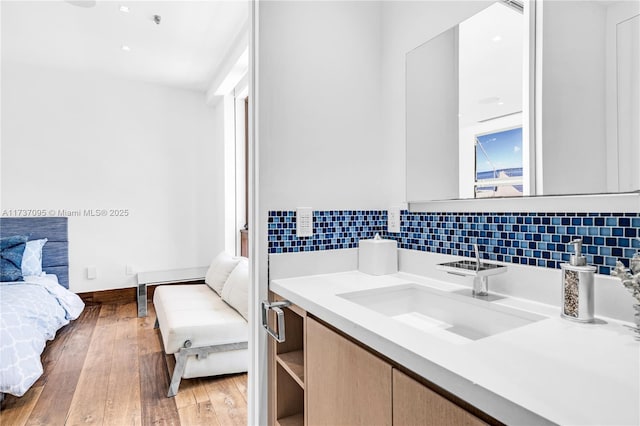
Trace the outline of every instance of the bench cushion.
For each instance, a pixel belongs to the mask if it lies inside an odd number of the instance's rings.
[[[248,338],[248,323],[238,312],[228,305],[210,288],[204,284],[199,285],[168,285],[156,287],[154,294],[154,304],[166,354],[176,353],[184,344],[185,340],[190,340],[193,347],[199,347],[238,342],[246,342]]]
[[[215,291],[218,295],[222,295],[223,288],[229,276],[242,258],[229,255],[229,254],[223,251],[217,256],[213,260],[205,276],[205,283]]]
[[[238,264],[228,278],[221,293],[221,298],[228,304],[241,314],[244,318],[248,320],[248,292],[249,276],[248,261],[243,258]]]

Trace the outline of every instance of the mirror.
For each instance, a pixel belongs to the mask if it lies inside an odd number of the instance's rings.
[[[575,194],[633,191],[640,190],[639,93],[638,40],[639,2],[602,2],[585,0],[573,1],[535,2],[535,14],[537,22],[535,80],[536,123],[529,122],[530,110],[529,83],[534,77],[528,65],[529,50],[528,9],[522,16],[499,1],[406,54],[406,131],[407,201],[416,201]],[[496,57],[484,45],[501,45],[504,53]],[[490,23],[488,30],[477,29],[483,20]],[[492,86],[492,79],[504,85]],[[529,136],[535,126],[535,139]]]

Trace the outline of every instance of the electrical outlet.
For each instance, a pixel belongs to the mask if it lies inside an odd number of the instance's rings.
[[[134,269],[132,265],[126,265],[125,268],[125,274],[128,275],[134,275],[135,273]]]
[[[388,232],[400,233],[401,219],[400,206],[391,206],[388,211],[388,224],[387,228]]]
[[[87,269],[87,279],[91,280],[97,278],[97,268],[94,266],[88,266]]]
[[[296,217],[296,233],[298,237],[309,237],[313,235],[313,212],[311,208],[305,207],[297,208]]]

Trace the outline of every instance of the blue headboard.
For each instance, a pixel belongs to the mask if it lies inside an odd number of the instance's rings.
[[[68,234],[67,223],[67,218],[63,217],[45,217],[41,218],[0,218],[0,237],[6,237],[14,235],[26,235],[31,240],[45,238],[49,239],[43,248],[43,270],[48,273],[57,275],[59,283],[65,288],[69,288]]]

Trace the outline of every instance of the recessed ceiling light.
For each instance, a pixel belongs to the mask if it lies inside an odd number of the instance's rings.
[[[502,37],[499,35],[497,35],[495,36],[491,39],[493,42],[498,42],[502,40]]]
[[[121,51],[122,50],[126,52],[129,52],[131,50],[129,46],[127,45],[122,45],[121,47]]]
[[[129,13],[129,7],[127,6],[121,5],[119,8],[120,12],[125,13]]]

